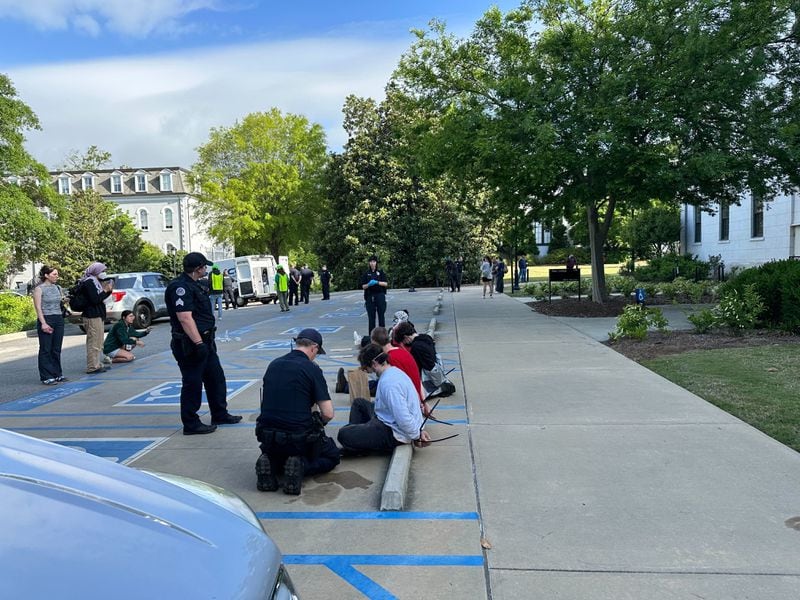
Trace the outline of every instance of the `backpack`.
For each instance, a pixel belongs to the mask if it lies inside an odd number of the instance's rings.
[[[68,290],[70,310],[74,312],[81,312],[88,308],[88,300],[81,281],[79,281]]]
[[[423,387],[426,393],[426,398],[441,397],[451,396],[456,390],[454,384],[448,379],[440,356],[436,353],[436,361],[434,367],[430,369],[422,369],[421,375]]]

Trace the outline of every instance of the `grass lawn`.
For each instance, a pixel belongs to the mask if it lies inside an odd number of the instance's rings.
[[[760,347],[695,351],[645,361],[641,363],[671,381],[685,388],[797,451],[800,449],[800,347],[789,345],[777,345]]]

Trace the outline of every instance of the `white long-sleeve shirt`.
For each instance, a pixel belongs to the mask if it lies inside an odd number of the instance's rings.
[[[423,420],[419,404],[419,394],[411,380],[405,373],[398,368],[390,366],[379,377],[375,400],[375,414],[381,421],[392,429],[395,439],[403,443],[409,443],[419,438]]]

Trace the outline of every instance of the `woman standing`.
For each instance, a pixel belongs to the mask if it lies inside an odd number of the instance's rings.
[[[84,294],[88,305],[82,312],[82,322],[87,335],[86,344],[87,367],[86,374],[102,373],[107,369],[99,363],[103,342],[104,326],[106,312],[105,299],[110,295],[113,288],[113,281],[100,281],[99,276],[105,273],[106,267],[103,263],[95,262],[88,267],[81,279],[80,293]]]
[[[140,331],[135,329],[133,325],[135,318],[133,311],[129,310],[124,310],[121,315],[121,320],[115,323],[107,335],[104,344],[103,351],[115,363],[133,361],[135,357],[132,351],[137,346],[143,347],[144,343],[139,338],[146,336],[150,332],[150,328]]]
[[[61,360],[61,352],[64,333],[64,319],[61,305],[63,296],[61,287],[57,285],[59,273],[56,268],[45,265],[40,269],[39,276],[40,281],[33,290],[32,294],[37,317],[37,331],[39,343],[38,364],[40,378],[43,384],[52,385],[66,380],[62,373]]]
[[[480,269],[481,269],[481,278],[483,289],[483,298],[485,298],[487,289],[488,288],[490,298],[493,294],[493,285],[492,266],[489,256],[484,256]]]

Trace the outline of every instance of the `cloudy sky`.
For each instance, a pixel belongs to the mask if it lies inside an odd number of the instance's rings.
[[[432,17],[445,20],[453,33],[465,34],[492,3],[507,11],[520,2],[499,0],[343,0],[339,2],[302,0],[63,0],[0,0],[0,72],[9,75],[20,97],[38,114],[43,130],[27,134],[29,151],[50,169],[60,165],[71,149],[83,150],[93,144],[112,153],[114,166],[191,166],[196,158],[195,148],[206,141],[211,127],[229,126],[248,113],[276,107],[283,111],[301,114],[325,127],[330,149],[339,151],[346,137],[341,127],[341,107],[347,94],[382,98],[384,85],[412,40],[410,28],[424,28]]]

